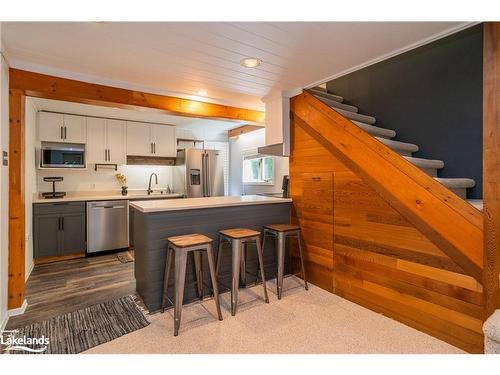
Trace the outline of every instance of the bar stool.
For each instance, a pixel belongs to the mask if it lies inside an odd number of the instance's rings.
[[[264,251],[265,246],[266,236],[271,236],[275,237],[277,244],[276,243],[277,253],[277,261],[278,265],[277,270],[277,291],[278,299],[281,299],[283,286],[283,278],[285,258],[285,253],[286,239],[290,237],[297,237],[301,265],[301,269],[305,287],[305,290],[308,290],[308,286],[306,278],[302,246],[300,226],[289,224],[271,224],[264,226],[262,251]]]
[[[231,297],[231,315],[236,315],[239,284],[240,278],[245,282],[245,275],[246,271],[245,266],[246,245],[253,242],[256,244],[259,263],[265,299],[266,304],[269,302],[266,286],[263,262],[261,242],[261,233],[254,230],[243,228],[234,228],[219,231],[219,246],[218,250],[216,271],[217,275],[220,267],[221,255],[224,240],[230,243],[232,248],[232,274]]]
[[[189,234],[180,236],[168,237],[167,252],[164,279],[162,306],[162,312],[164,312],[165,303],[167,300],[172,302],[167,295],[171,264],[174,257],[174,276],[175,282],[174,286],[175,290],[174,295],[174,336],[177,336],[180,326],[184,292],[187,255],[189,252],[193,252],[196,275],[198,295],[201,300],[203,297],[202,260],[202,251],[206,251],[210,273],[213,292],[219,320],[222,320],[222,316],[219,302],[219,298],[213,254],[212,245],[213,240],[210,238],[201,234]]]

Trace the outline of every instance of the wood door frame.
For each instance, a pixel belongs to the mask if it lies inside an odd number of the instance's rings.
[[[148,110],[181,116],[234,121],[243,121],[247,123],[263,126],[265,114],[261,111],[203,102],[169,96],[160,95],[79,81],[10,68],[9,73],[9,148],[10,152],[9,171],[9,210],[8,279],[8,309],[20,308],[24,303],[25,283],[25,190],[24,182],[25,174],[24,168],[25,146],[25,102],[26,96],[105,106],[119,108]]]
[[[500,125],[500,26],[500,22],[485,22],[483,30],[483,165],[483,192],[484,214],[484,245],[483,290],[485,318],[489,317],[496,309],[500,308],[499,274],[500,270],[500,198],[499,194],[500,174]]]

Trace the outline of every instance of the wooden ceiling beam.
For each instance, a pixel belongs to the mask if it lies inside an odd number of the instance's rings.
[[[231,138],[237,137],[237,136],[264,128],[263,126],[251,125],[245,125],[232,129],[228,131],[228,137]]]
[[[47,75],[11,68],[9,72],[9,83],[11,88],[23,91],[28,96],[50,99],[128,109],[147,108],[153,110],[181,116],[238,121],[244,121],[255,124],[264,124],[264,112],[254,110],[173,97],[101,85]]]

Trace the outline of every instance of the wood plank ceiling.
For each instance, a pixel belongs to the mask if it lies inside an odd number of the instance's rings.
[[[460,27],[460,23],[441,22],[397,23],[369,22],[279,23],[234,23],[214,22],[188,23],[88,22],[84,23],[56,22],[12,22],[3,24],[3,36],[7,56],[12,67],[113,86],[136,85],[128,89],[164,94],[203,95],[222,104],[260,109],[262,105],[259,99],[274,89],[287,90],[301,88],[345,70],[455,28]],[[256,57],[264,61],[260,67],[251,69],[240,66],[240,60],[246,57]]]

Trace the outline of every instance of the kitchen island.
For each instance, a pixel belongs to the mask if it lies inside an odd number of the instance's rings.
[[[290,223],[291,199],[249,195],[250,196],[217,197],[139,201],[131,202],[130,206],[134,212],[133,232],[134,236],[136,289],[150,312],[157,311],[161,304],[167,237],[195,233],[205,234],[214,240],[214,255],[218,251],[217,247],[218,231],[223,229],[243,227],[261,231],[263,225],[275,223]],[[218,278],[220,292],[229,291],[231,283],[231,248],[225,243]],[[276,253],[274,241],[268,240],[265,247],[264,260],[266,279],[275,279],[276,267]],[[193,259],[188,257],[184,303],[197,299]],[[257,278],[257,254],[254,246],[248,244],[246,272],[247,283],[251,284]],[[211,285],[206,258],[203,262],[203,277],[205,285]],[[173,301],[173,288],[169,288],[169,296]],[[204,295],[210,295],[210,289],[204,288]],[[169,284],[173,286],[173,274]],[[290,268],[287,260],[285,270]]]

